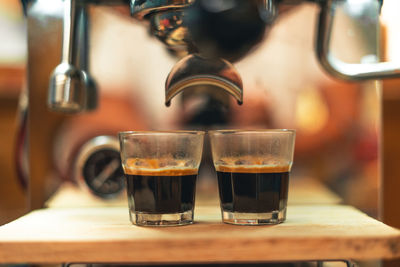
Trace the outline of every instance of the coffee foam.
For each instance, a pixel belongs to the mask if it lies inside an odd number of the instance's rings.
[[[178,176],[193,175],[197,175],[198,169],[193,167],[193,162],[185,160],[178,160],[166,158],[158,159],[153,158],[145,159],[129,158],[124,165],[124,170],[126,174],[131,175],[156,176]]]
[[[290,172],[291,164],[284,160],[270,157],[244,156],[239,157],[226,157],[220,159],[214,163],[216,171],[225,172],[248,173],[273,173]]]

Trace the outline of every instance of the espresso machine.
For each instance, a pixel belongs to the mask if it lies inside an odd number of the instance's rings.
[[[370,29],[368,42],[372,42],[372,51],[380,50],[377,44],[379,37],[379,15],[383,1],[373,0],[224,0],[22,0],[28,24],[28,67],[27,146],[26,168],[21,175],[28,181],[30,209],[40,208],[48,197],[45,192],[50,177],[54,175],[53,148],[49,141],[57,132],[62,122],[72,117],[97,109],[99,97],[102,93],[101,86],[91,72],[90,62],[95,63],[96,59],[90,59],[91,39],[91,11],[93,7],[105,6],[120,16],[129,19],[147,29],[151,36],[159,40],[160,45],[164,47],[175,61],[174,65],[165,77],[165,83],[160,85],[158,94],[165,95],[164,102],[166,106],[175,106],[175,96],[181,96],[181,106],[199,97],[204,100],[194,115],[187,119],[189,123],[200,125],[225,122],[232,104],[232,98],[240,105],[246,101],[243,95],[245,89],[241,74],[233,65],[254,52],[262,41],[268,42],[269,33],[278,19],[305,2],[318,6],[319,15],[314,29],[307,28],[303,30],[315,33],[315,55],[323,69],[330,75],[342,80],[358,82],[369,80],[400,77],[400,66],[391,62],[379,62],[379,53],[366,54],[360,62],[346,62],[335,55],[331,48],[333,27],[338,10],[345,10],[347,16],[359,21],[365,27]],[[63,142],[58,150],[68,149]],[[204,114],[212,114],[204,120]]]
[[[199,86],[210,88],[220,88],[233,96],[240,105],[243,101],[243,88],[241,79],[232,64],[242,58],[265,37],[281,10],[299,4],[303,1],[175,1],[133,1],[129,2],[119,1],[94,1],[93,4],[116,5],[129,5],[131,16],[147,24],[151,33],[167,46],[168,50],[180,58],[166,79],[165,88],[165,104],[169,106],[173,97],[188,88]],[[65,1],[63,4],[64,12],[61,62],[53,71],[51,75],[47,103],[51,110],[71,113],[94,109],[96,105],[97,93],[95,82],[90,74],[88,63],[88,14],[87,9],[91,1]],[[330,74],[341,79],[356,81],[370,79],[392,78],[398,76],[398,65],[389,62],[352,64],[341,61],[330,50],[330,44],[333,22],[336,10],[344,6],[354,16],[359,16],[363,23],[370,23],[372,28],[383,1],[313,1],[320,5],[320,13],[316,31],[316,40],[315,50],[317,58],[325,70]],[[358,14],[361,9],[364,15]]]

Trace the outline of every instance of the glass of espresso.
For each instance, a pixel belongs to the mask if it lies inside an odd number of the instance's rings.
[[[291,130],[219,130],[209,132],[214,165],[217,172],[220,201],[223,222],[231,224],[246,225],[276,224],[283,222],[286,218],[286,211],[288,195],[289,173],[292,165],[295,139],[295,131]]]
[[[201,159],[203,146],[204,132],[198,131],[177,131],[163,132],[159,131],[139,132],[132,131],[119,133],[121,156],[122,163],[126,179],[130,219],[133,224],[144,226],[161,226],[184,225],[193,223],[196,180]]]

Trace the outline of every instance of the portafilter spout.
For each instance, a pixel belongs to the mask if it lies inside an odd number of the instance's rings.
[[[189,89],[195,89],[200,86],[206,86],[214,88],[217,90],[221,89],[232,95],[237,100],[238,104],[242,104],[243,100],[243,84],[240,76],[232,64],[223,59],[206,58],[196,54],[190,54],[179,61],[174,66],[167,78],[165,86],[165,105],[169,106],[173,97],[184,90]]]

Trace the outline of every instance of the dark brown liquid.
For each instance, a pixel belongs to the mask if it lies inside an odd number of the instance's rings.
[[[217,171],[219,187],[219,192],[222,209],[226,211],[235,212],[260,213],[266,213],[274,211],[279,211],[285,208],[287,204],[288,192],[289,172],[273,172],[269,173],[245,172],[235,172]]]
[[[126,175],[127,181],[127,189],[129,205],[132,210],[137,212],[154,213],[179,213],[192,210],[194,206],[196,175],[172,176],[156,176],[134,175]]]
[[[163,160],[157,159],[150,159],[144,160],[128,159],[125,168],[125,174],[127,182],[127,190],[129,206],[131,211],[156,214],[179,213],[192,210],[194,206],[196,178],[197,178],[197,169],[181,167],[162,167]],[[179,162],[174,163],[179,164]]]

